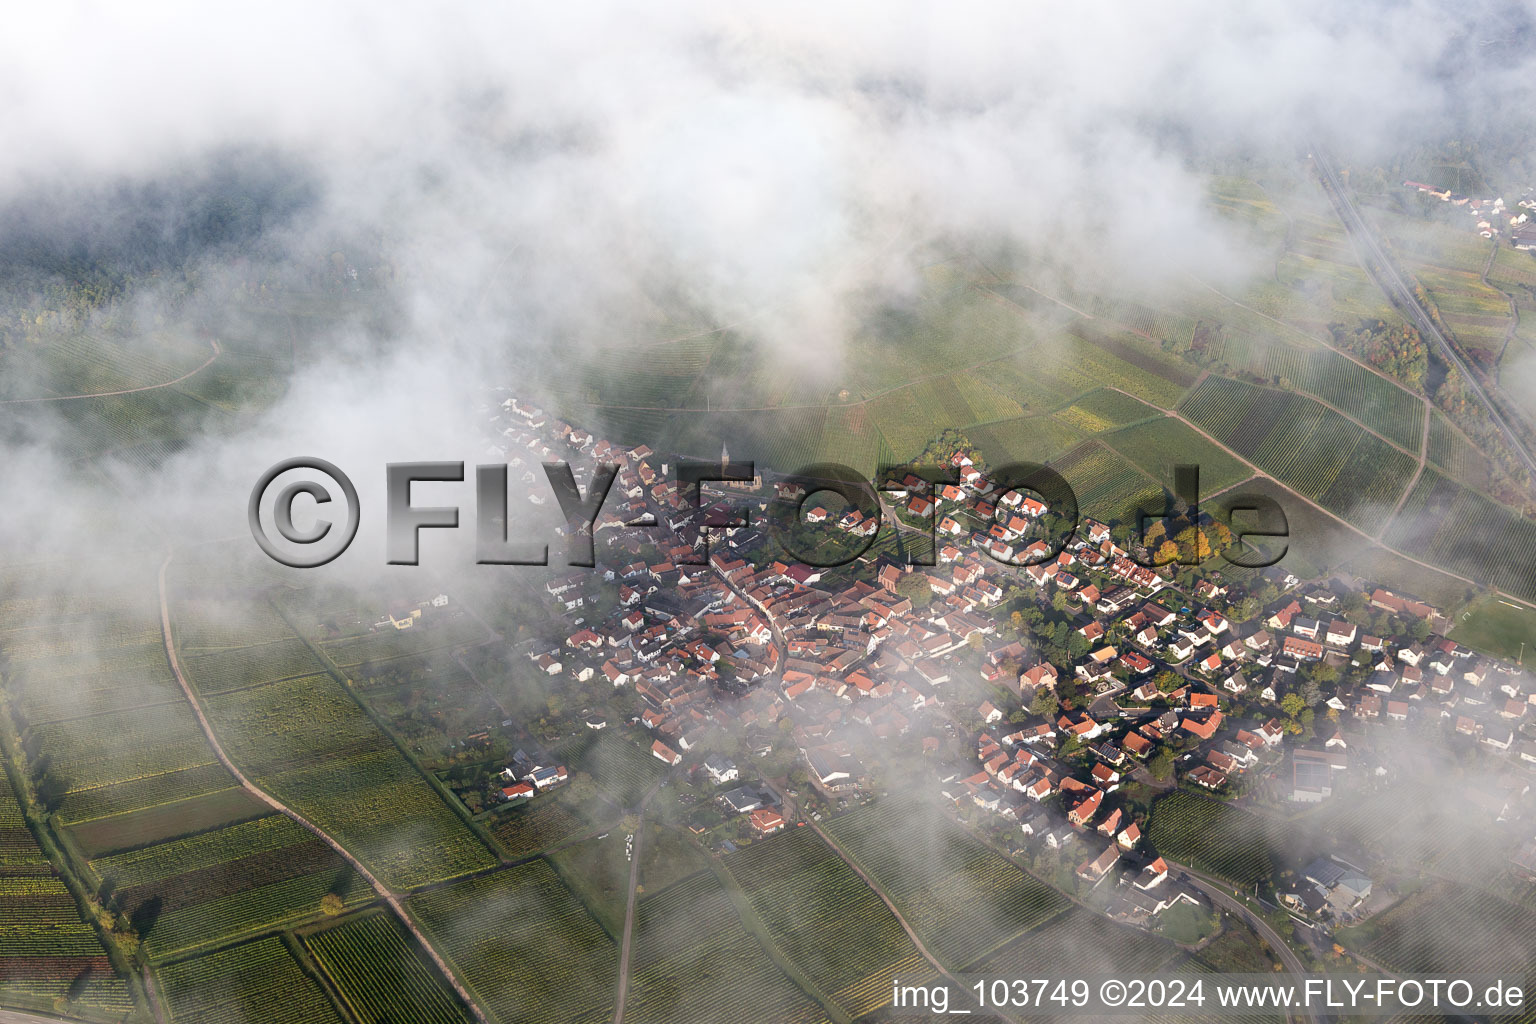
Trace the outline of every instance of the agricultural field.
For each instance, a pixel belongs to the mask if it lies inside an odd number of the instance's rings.
[[[666,766],[635,742],[610,730],[604,730],[595,734],[582,735],[566,741],[549,752],[552,756],[572,769],[584,771],[592,776],[600,789],[622,807],[633,807],[649,789],[666,775]]]
[[[320,916],[324,898],[330,895],[342,905],[355,905],[374,898],[371,889],[322,841],[284,815],[269,816],[181,839],[93,860],[90,866],[118,909],[132,921],[152,960],[161,960],[245,934],[289,925]]]
[[[1426,468],[1383,539],[1398,550],[1411,551],[1445,569],[1501,589],[1523,600],[1536,600],[1536,582],[1526,569],[1536,557],[1536,523],[1483,495],[1462,486],[1432,470]]]
[[[792,830],[755,843],[725,860],[726,869],[737,879],[780,950],[851,1017],[856,1018],[889,1002],[892,976],[918,983],[934,974],[886,906],[832,849],[809,828]]]
[[[1429,430],[1427,452],[1428,461],[1451,478],[1475,489],[1485,489],[1491,481],[1488,459],[1475,444],[1437,409],[1432,416]]]
[[[1241,333],[1227,339],[1224,362],[1235,369],[1279,381],[1290,388],[1303,391],[1348,414],[1384,438],[1413,452],[1419,449],[1426,407],[1423,400],[1404,388],[1321,343],[1277,337],[1272,326],[1267,332]]]
[[[408,900],[407,908],[478,1004],[497,1022],[563,1020],[596,1022],[610,1018],[617,979],[617,948],[546,862],[539,860],[417,894]]]
[[[404,888],[458,876],[496,863],[489,851],[419,770],[408,761],[342,687],[330,676],[309,676],[214,694],[204,698],[205,710],[230,758],[259,785],[323,828],[391,886]]]
[[[625,832],[616,828],[603,837],[594,837],[552,852],[547,858],[570,890],[577,895],[602,928],[616,941],[621,941],[629,883],[630,860],[626,853]]]
[[[1270,877],[1277,866],[1272,856],[1284,850],[1283,825],[1269,818],[1183,792],[1175,792],[1154,804],[1148,835],[1155,848],[1171,860],[1180,862],[1239,886],[1245,886]]]
[[[93,928],[82,917],[79,907],[28,830],[5,767],[0,762],[0,1005],[55,1011],[56,1006],[87,1019],[114,1019],[127,1013],[135,1006],[126,983],[115,971]]]
[[[1165,505],[1163,488],[1124,457],[1099,440],[1089,440],[1052,464],[1072,488],[1079,502],[1079,514],[1109,523],[1129,522],[1134,516],[1134,510],[1141,506],[1160,509]]]
[[[557,793],[539,797],[531,804],[500,813],[488,823],[489,828],[508,856],[515,858],[538,853],[574,838],[592,827],[592,823],[571,809],[562,799],[562,794]]]
[[[270,813],[270,808],[242,788],[233,788],[137,811],[97,819],[68,827],[66,833],[85,857],[92,859],[175,839],[263,816]]]
[[[1122,973],[1126,975],[1151,976],[1181,953],[1177,946],[1138,929],[1113,923],[1095,912],[1072,908],[1025,933],[973,968],[971,972],[984,977],[1006,978],[1029,977],[1070,977],[1095,973]]]
[[[958,969],[973,963],[1027,929],[1063,910],[1067,902],[1059,893],[1030,876],[938,814],[892,801],[883,801],[831,819],[825,830],[897,905],[927,947],[946,965]]]
[[[1259,387],[1214,375],[1204,380],[1181,408],[1187,419],[1282,483],[1370,532],[1381,527],[1381,516],[1393,506],[1413,474],[1417,461],[1405,452],[1393,448],[1325,406],[1297,393]]]
[[[1055,417],[1036,415],[1007,419],[967,428],[966,435],[976,446],[988,466],[996,468],[1013,463],[1044,463],[1061,455],[1083,440],[1084,435],[1077,429]]]
[[[1509,298],[1481,281],[1478,271],[1457,271],[1410,262],[1406,267],[1424,288],[1450,334],[1471,359],[1487,367],[1495,366],[1503,350],[1506,337],[1513,323]]]
[[[1161,415],[1160,411],[1130,396],[1108,388],[1101,388],[1080,397],[1067,407],[1055,413],[1055,418],[1085,434],[1097,434]]]
[[[1339,941],[1391,970],[1424,975],[1448,969],[1469,974],[1496,974],[1531,979],[1530,936],[1536,933],[1536,913],[1485,892],[1446,881],[1419,891],[1372,920],[1338,932]]]
[[[657,894],[648,895],[637,907],[625,1018],[643,1024],[686,1024],[741,1021],[746,1006],[753,1018],[808,1024],[826,1020],[822,1009],[785,976],[741,923],[726,892],[712,873],[701,872]]]
[[[1178,464],[1192,464],[1199,467],[1200,493],[1204,495],[1226,489],[1254,475],[1252,470],[1179,420],[1168,416],[1136,424],[1104,436],[1102,440],[1143,472],[1151,476],[1172,492],[1174,485],[1174,467]]]
[[[172,1024],[246,1024],[257,1019],[267,1024],[344,1024],[341,1016],[330,1002],[319,982],[304,971],[279,937],[270,937],[162,967],[156,977]]]
[[[1536,610],[1495,596],[1490,596],[1481,600],[1458,616],[1449,634],[1458,643],[1506,659],[1522,658],[1526,647],[1536,653]]]
[[[303,937],[304,944],[336,989],[351,1014],[363,1024],[390,1024],[407,1021],[423,1024],[471,1024],[473,1017],[446,981],[437,972],[392,913],[382,911],[364,915]]]

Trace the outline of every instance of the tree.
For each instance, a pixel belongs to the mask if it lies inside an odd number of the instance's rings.
[[[1059,699],[1054,691],[1050,687],[1042,686],[1036,690],[1031,701],[1029,710],[1033,714],[1048,718],[1055,714],[1059,707]]]
[[[1171,777],[1175,761],[1172,751],[1165,747],[1161,747],[1148,762],[1148,770],[1155,779],[1163,781]]]
[[[1280,702],[1281,709],[1291,718],[1297,717],[1306,706],[1306,702],[1301,694],[1293,692],[1285,695]]]
[[[933,600],[933,591],[926,575],[918,572],[904,574],[897,582],[896,589],[899,595],[909,600],[916,609],[926,608]]]
[[[1154,677],[1154,683],[1160,692],[1167,693],[1177,689],[1183,684],[1183,678],[1173,671],[1163,670]]]
[[[1427,639],[1433,629],[1428,619],[1416,619],[1411,625],[1409,629],[1410,635],[1417,641],[1423,641]]]

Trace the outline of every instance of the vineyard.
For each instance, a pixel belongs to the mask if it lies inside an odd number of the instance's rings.
[[[187,836],[266,815],[270,809],[244,789],[234,788],[138,811],[101,818],[69,827],[68,832],[85,857],[93,859]]]
[[[27,828],[5,769],[0,764],[0,1004],[40,1008],[52,1011],[59,1001],[72,1012],[87,1017],[125,1014],[134,1007],[127,986],[114,970],[92,927],[83,920],[78,906]]]
[[[1056,418],[1073,428],[1088,434],[1100,433],[1160,415],[1160,411],[1134,398],[1109,388],[1102,388],[1079,397],[1072,405],[1055,413]]]
[[[278,937],[271,937],[160,968],[156,976],[173,1024],[246,1024],[257,1019],[266,1024],[343,1024],[318,982],[305,973]]]
[[[1262,334],[1243,334],[1228,340],[1226,362],[1234,368],[1268,378],[1285,380],[1290,387],[1309,393],[1354,417],[1370,429],[1402,447],[1418,450],[1426,407],[1422,399],[1340,353],[1320,344],[1306,345]]]
[[[996,468],[1013,463],[1044,463],[1060,455],[1082,441],[1083,435],[1075,428],[1050,416],[1036,415],[1009,419],[967,428],[966,435],[976,446],[989,466]]]
[[[1339,931],[1342,943],[1394,971],[1416,974],[1453,971],[1468,975],[1498,974],[1531,980],[1530,940],[1536,932],[1536,913],[1480,890],[1445,881],[1416,893],[1365,924]]]
[[[697,1022],[735,1022],[747,1015],[754,1019],[808,1023],[825,1020],[821,1008],[785,977],[740,922],[728,896],[713,874],[703,871],[655,895],[647,896],[637,908],[625,1019],[646,1024],[693,1024]]]
[[[635,805],[646,791],[666,774],[665,765],[628,738],[606,730],[593,736],[580,736],[564,742],[551,750],[552,756],[573,768],[590,774],[601,789],[623,808]]]
[[[810,829],[797,829],[755,844],[728,859],[726,866],[742,885],[753,908],[764,921],[779,949],[823,991],[842,993],[839,1005],[853,1018],[885,1005],[890,1000],[890,978],[899,965],[902,980],[914,980],[931,971],[890,911],[841,858]]]
[[[1186,793],[1176,792],[1154,804],[1149,835],[1151,842],[1166,858],[1184,863],[1236,885],[1248,885],[1271,876],[1275,869],[1271,854],[1284,848],[1286,830],[1280,822]]]
[[[391,1024],[408,1021],[421,1024],[470,1024],[472,1018],[451,988],[419,952],[398,921],[386,911],[363,916],[304,938],[305,945],[335,986],[352,1015],[364,1024]]]
[[[1116,924],[1093,912],[1074,908],[1030,930],[972,969],[975,974],[991,978],[1038,977],[1073,977],[1096,972],[1148,976],[1153,974],[1180,953],[1176,946],[1138,929]]]
[[[517,808],[503,814],[490,826],[492,834],[502,846],[508,856],[514,858],[537,853],[577,836],[591,826],[587,821],[564,806],[558,795],[538,799],[533,806]]]
[[[1163,508],[1164,490],[1126,459],[1100,441],[1089,440],[1052,465],[1060,472],[1077,496],[1080,514],[1107,522],[1124,522],[1132,518],[1134,509],[1143,504],[1159,509]]]
[[[1414,552],[1455,573],[1473,578],[1527,600],[1536,599],[1536,578],[1530,570],[1536,563],[1536,524],[1490,499],[1426,468],[1383,539],[1398,550]]]
[[[267,682],[321,673],[326,670],[304,641],[293,637],[289,630],[288,638],[260,645],[193,655],[184,650],[183,669],[200,694],[214,694]]]
[[[1199,467],[1201,493],[1206,494],[1225,489],[1252,476],[1252,470],[1179,420],[1168,416],[1136,424],[1105,436],[1102,440],[1143,472],[1153,477],[1171,492],[1174,486],[1174,465],[1191,464]]]
[[[926,946],[944,963],[962,969],[1025,930],[1062,911],[1067,902],[1059,893],[1023,872],[952,823],[929,812],[884,801],[834,818],[826,828],[834,840],[863,868],[900,909]],[[924,819],[920,828],[914,826],[915,816]]]
[[[328,676],[307,676],[208,696],[204,707],[230,758],[261,786],[322,827],[393,886],[409,887],[466,873],[495,863],[486,847],[449,808],[436,791],[337,682]],[[396,836],[401,821],[409,821],[416,841],[403,845]]]
[[[251,821],[93,861],[92,869],[111,891],[114,904],[133,921],[152,958],[161,960],[203,945],[263,929],[296,923],[320,915],[322,898],[332,893],[347,905],[371,900],[372,892],[327,845],[284,815],[270,815]]]
[[[1344,517],[1374,521],[1383,504],[1389,510],[1412,476],[1417,460],[1365,432],[1359,426],[1303,395],[1258,387],[1216,375],[1206,379],[1181,407],[1187,419],[1287,486]]]
[[[609,939],[546,862],[540,860],[411,896],[407,908],[480,1006],[497,1022],[564,1020],[596,1022],[610,1017],[617,975],[617,951]]]

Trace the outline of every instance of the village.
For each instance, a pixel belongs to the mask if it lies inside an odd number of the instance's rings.
[[[672,460],[644,446],[619,447],[507,394],[497,394],[492,449],[518,472],[540,460],[618,463],[618,478],[596,522],[597,567],[552,575],[543,588],[572,629],[526,653],[543,676],[603,681],[634,699],[626,718],[589,708],[586,728],[630,728],[662,764],[688,773],[691,827],[728,849],[904,786],[935,794],[954,817],[1040,875],[1117,920],[1148,927],[1171,906],[1200,903],[1184,867],[1146,833],[1149,800],[1172,791],[1215,802],[1291,808],[1353,799],[1387,771],[1371,752],[1381,729],[1437,738],[1485,761],[1500,784],[1474,801],[1481,821],[1518,828],[1536,760],[1536,685],[1520,665],[1483,656],[1443,636],[1449,624],[1435,607],[1362,581],[1301,580],[1275,566],[1232,581],[1177,565],[1143,566],[1118,526],[1087,519],[1054,559],[1017,566],[1050,550],[1035,529],[1048,509],[1028,493],[999,493],[970,451],[949,453],[958,482],[885,499],[877,520],[758,469],[752,480],[709,487],[696,505],[668,474]],[[1373,912],[1371,867],[1357,851],[1341,849],[1268,881],[1264,891],[1299,922],[1345,923]],[[777,556],[760,523],[774,500],[803,507],[808,532],[862,546],[886,523],[908,542],[935,535],[932,565],[912,564],[878,543],[853,564],[823,569]],[[504,773],[503,799],[523,802],[565,782],[567,768],[523,756]],[[612,608],[589,601],[592,573],[616,589]],[[771,754],[792,744],[793,764]]]

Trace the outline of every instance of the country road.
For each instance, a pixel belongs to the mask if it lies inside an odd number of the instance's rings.
[[[644,807],[667,780],[669,776],[662,776],[642,797],[637,806],[638,820],[633,834],[634,840],[630,853],[630,867],[626,913],[622,936],[618,979],[613,1024],[622,1024],[626,1001],[638,879],[644,830]]]
[[[1536,477],[1536,462],[1486,392],[1478,378],[1420,304],[1414,291],[1382,248],[1332,164],[1325,150],[1314,145],[1311,152],[1314,164],[1322,176],[1331,199],[1357,251],[1393,305],[1406,315],[1423,336],[1431,340],[1447,363],[1456,367],[1467,387],[1474,393],[1509,446],[1532,475]]]
[[[219,761],[245,790],[276,811],[285,815],[321,839],[351,866],[389,907],[430,958],[460,998],[482,1024],[488,1024],[486,1017],[445,961],[407,913],[398,895],[389,889],[333,837],[309,820],[251,782],[226,754],[193,689],[183,673],[176,653],[169,611],[166,575],[173,556],[168,554],[158,570],[158,585],[163,641],[170,668],[193,710],[202,731]]]
[[[1281,961],[1287,972],[1300,975],[1308,972],[1295,952],[1268,924],[1228,891],[1222,884],[1198,874],[1193,868],[1164,858],[1170,868],[1183,873],[1187,883],[1211,899],[1218,907],[1242,920],[1262,938]],[[1330,1018],[1315,1007],[1309,1007],[1306,1012],[1317,1024],[1328,1024]]]
[[[217,340],[210,339],[212,354],[200,365],[173,379],[154,384],[126,389],[111,391],[0,400],[0,405],[35,404],[120,396],[141,393],[166,388],[186,380],[200,372],[220,357],[221,350]]]

